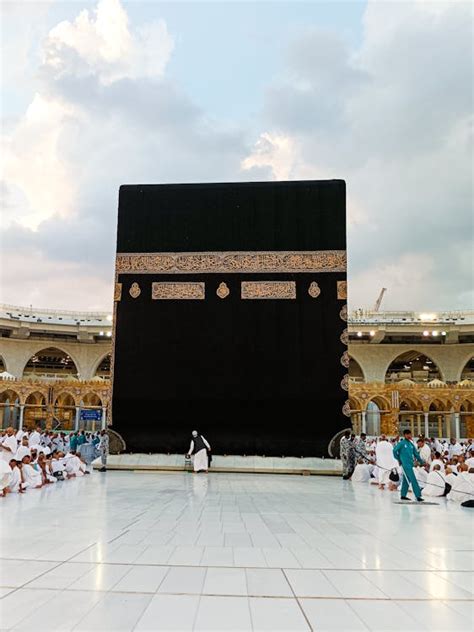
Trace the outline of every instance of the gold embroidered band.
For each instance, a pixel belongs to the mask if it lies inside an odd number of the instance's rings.
[[[210,252],[188,253],[138,253],[116,254],[116,274],[139,273],[148,273],[152,274],[163,273],[167,274],[188,273],[257,273],[261,272],[276,273],[289,273],[346,272],[346,251],[340,250],[328,250],[326,251],[300,251],[286,252],[282,251],[242,252]]]
[[[337,281],[337,298],[343,300],[347,300],[347,281]]]

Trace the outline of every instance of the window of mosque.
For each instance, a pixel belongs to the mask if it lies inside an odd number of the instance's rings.
[[[71,379],[78,378],[78,371],[74,362],[70,356],[65,352],[57,348],[51,347],[37,352],[29,360],[24,369],[23,376],[32,378],[36,376],[43,378],[67,378]]]
[[[409,351],[400,355],[392,361],[387,370],[385,378],[386,382],[397,382],[403,380],[410,380],[417,383],[427,383],[435,379],[442,380],[441,375],[437,366],[429,357],[416,351]]]

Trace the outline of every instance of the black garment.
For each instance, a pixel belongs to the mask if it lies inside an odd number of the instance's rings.
[[[207,449],[207,447],[204,442],[201,435],[196,436],[198,437],[192,437],[192,441],[194,442],[194,447],[193,451],[195,454],[201,450],[203,449]]]

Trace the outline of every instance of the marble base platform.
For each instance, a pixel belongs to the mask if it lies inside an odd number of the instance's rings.
[[[340,476],[342,471],[341,461],[334,459],[326,459],[314,457],[281,457],[241,456],[231,455],[227,456],[213,455],[211,470],[215,472],[237,472],[260,473],[293,474],[324,475],[333,475]],[[176,454],[131,454],[109,455],[107,468],[111,470],[138,470],[142,471],[151,470],[159,470],[182,471],[190,468],[189,462],[185,462],[184,455]],[[100,458],[92,464],[96,470],[101,467]]]

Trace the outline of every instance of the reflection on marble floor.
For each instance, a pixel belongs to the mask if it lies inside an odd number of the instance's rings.
[[[244,474],[219,474],[96,472],[88,477],[0,499],[1,524],[0,545],[0,630],[138,630],[351,630],[461,631],[474,629],[474,512],[440,499],[437,506],[406,506],[393,504],[394,495],[365,485],[357,486],[338,478]]]

